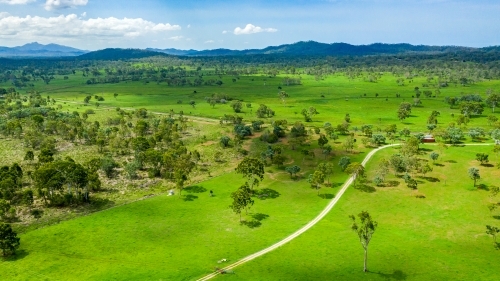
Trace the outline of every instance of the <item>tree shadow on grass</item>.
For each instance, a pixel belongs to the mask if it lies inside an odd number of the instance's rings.
[[[269,217],[269,215],[260,213],[256,213],[251,215],[252,219],[253,218],[251,221],[247,221],[245,220],[240,223],[243,225],[245,225],[250,228],[256,228],[261,226],[262,225],[261,221]]]
[[[443,162],[452,163],[457,163],[457,161],[453,160],[447,160]]]
[[[106,198],[102,198],[92,197],[89,199],[91,200],[90,204],[92,209],[98,209],[107,208],[111,207],[115,205],[115,202],[110,200]],[[86,208],[75,208],[74,210],[79,213],[88,211],[88,209]]]
[[[368,193],[372,193],[376,191],[376,189],[372,186],[362,183],[364,184],[359,184],[356,186],[354,188],[361,191]]]
[[[262,224],[261,222],[257,220],[254,220],[248,221],[245,220],[240,223],[243,225],[245,225],[250,228],[256,228],[261,226]]]
[[[20,260],[24,258],[29,255],[29,254],[30,253],[25,250],[17,250],[15,254],[15,255],[10,256],[6,257],[3,257],[2,260],[6,262],[14,262],[18,260]]]
[[[270,199],[274,199],[279,197],[280,195],[280,193],[275,190],[268,188],[262,188],[264,189],[256,190],[255,194],[259,199],[263,200]]]
[[[194,185],[196,186],[189,186],[183,189],[187,192],[190,193],[202,193],[207,191],[207,189],[201,186]]]
[[[432,165],[440,167],[444,167],[445,165],[439,163],[435,163]]]
[[[333,194],[327,193],[325,194],[319,194],[318,196],[323,199],[332,199],[336,196]]]
[[[495,215],[497,216],[493,216],[494,219],[500,220],[500,215]]]
[[[426,181],[435,183],[436,182],[440,182],[440,180],[439,179],[434,177],[418,176],[418,178],[426,180]]]
[[[394,180],[392,181],[386,181],[383,185],[383,187],[396,187],[400,185],[401,183],[401,182]]]
[[[495,166],[492,164],[488,164],[490,163],[486,164],[481,164],[481,166],[486,167],[490,167],[490,168]]]
[[[333,188],[342,186],[344,184],[342,183],[331,183],[331,187]]]
[[[482,190],[489,191],[490,190],[488,186],[484,184],[479,184],[478,186],[477,184],[477,188],[478,190]]]
[[[380,276],[386,280],[406,280],[408,276],[403,271],[399,270],[393,270],[395,271],[391,274],[384,273],[380,272],[375,272],[367,271],[370,273],[376,274]]]
[[[427,148],[419,148],[419,151],[424,152],[431,152],[434,150]]]
[[[256,213],[251,215],[253,219],[260,221],[261,221],[268,218],[269,216],[269,215],[261,213]]]
[[[185,201],[194,201],[195,199],[199,199],[197,198],[199,197],[191,194],[187,194],[189,195],[186,195],[182,198],[184,202]]]

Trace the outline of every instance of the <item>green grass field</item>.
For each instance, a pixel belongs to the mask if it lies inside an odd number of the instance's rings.
[[[325,160],[318,150],[316,159],[304,159],[300,152],[286,149],[287,165],[297,164],[303,168],[300,179],[293,181],[283,169],[267,166],[265,179],[259,188],[275,198],[255,199],[255,204],[244,217],[246,224],[240,224],[237,215],[230,210],[230,194],[244,182],[240,175],[229,173],[195,184],[183,192],[184,197],[160,195],[23,233],[18,257],[0,262],[0,280],[193,280],[212,272],[218,260],[225,258],[233,262],[281,240],[314,218],[329,203],[312,189],[305,179],[319,161],[332,161],[336,168],[332,181],[334,187],[319,190],[323,197],[331,198],[348,176],[337,167],[339,157],[344,154],[340,140],[334,146],[334,155]],[[489,146],[452,147],[442,151],[436,146],[425,145],[421,157],[427,159],[431,150],[438,150],[441,155],[433,171],[419,180],[419,192],[426,198],[416,198],[400,178],[392,176],[393,187],[358,189],[350,188],[328,216],[308,232],[277,250],[235,269],[235,273],[217,279],[260,280],[498,280],[500,276],[496,268],[500,253],[493,248],[492,238],[485,235],[485,224],[499,225],[498,214],[490,214],[486,206],[492,200],[487,189],[497,184],[500,172],[496,167],[480,167],[483,189],[474,189],[467,173],[468,167],[480,165],[474,159],[477,152],[488,152],[494,166],[500,161]],[[413,89],[426,81],[424,77],[416,77],[413,83],[400,87],[391,74],[386,74],[376,83],[348,79],[340,74],[316,82],[312,76],[303,75],[302,86],[281,87],[290,95],[284,106],[277,95],[282,77],[243,76],[234,83],[230,77],[223,77],[223,86],[169,87],[163,84],[135,82],[113,84],[85,85],[86,78],[76,75],[65,81],[59,77],[48,85],[37,82],[35,89],[58,100],[64,111],[84,111],[90,107],[99,112],[88,119],[101,121],[114,112],[112,107],[141,108],[159,112],[182,111],[188,115],[217,118],[225,114],[234,114],[229,104],[212,107],[203,99],[214,93],[222,93],[252,103],[252,112],[245,108],[241,115],[247,120],[256,120],[254,112],[262,102],[276,111],[275,119],[287,119],[289,124],[304,120],[299,111],[312,105],[320,112],[308,126],[322,127],[326,121],[334,125],[343,123],[345,114],[350,113],[353,127],[369,124],[383,128],[390,124],[397,124],[399,130],[408,126],[413,132],[426,131],[426,121],[432,110],[440,110],[439,126],[446,127],[460,113],[443,102],[444,97],[476,92],[484,96],[487,88],[500,89],[500,81],[485,81],[465,87],[451,85],[441,90],[440,98],[421,98],[423,106],[413,108],[411,117],[400,123],[395,112],[402,101],[412,102]],[[362,249],[356,236],[350,229],[349,215],[358,213],[365,209],[380,223],[370,247],[368,274],[362,272]],[[189,144],[190,150],[210,143],[207,154],[213,153],[219,137],[232,132],[231,128],[210,124],[198,123]],[[0,159],[21,158],[24,152],[18,142],[1,140]],[[267,145],[254,138],[243,145],[257,157]],[[379,153],[367,166],[370,181],[377,161],[394,153],[396,149],[390,148]],[[469,127],[481,126],[487,130],[494,128],[487,124],[486,116],[492,114],[488,108],[481,117],[472,118]],[[80,104],[86,95],[101,95],[106,99],[99,106]],[[227,164],[220,167],[219,171],[230,171],[237,158],[227,149]],[[357,154],[350,155],[354,161],[362,160],[368,151],[358,143]],[[65,153],[77,158],[95,153],[76,149]],[[202,134],[208,136],[206,143],[199,140]],[[314,139],[310,148],[319,150]],[[216,196],[210,198],[208,190],[213,190]],[[197,101],[194,108],[189,105],[190,100]],[[140,192],[134,199],[144,196],[147,192]]]
[[[411,196],[412,192],[401,179],[392,177],[388,180],[397,180],[400,184],[394,187],[378,187],[369,193],[350,188],[328,216],[309,231],[290,243],[264,256],[234,269],[235,273],[216,278],[222,280],[303,280],[328,279],[343,280],[498,280],[500,273],[497,268],[499,253],[493,246],[493,240],[485,234],[485,224],[498,225],[499,220],[494,218],[485,205],[490,202],[488,188],[498,184],[500,171],[493,167],[480,167],[474,159],[477,152],[490,152],[492,147],[452,147],[445,151],[432,172],[426,175],[427,179],[420,178],[419,193],[425,194],[425,200]],[[363,272],[363,250],[355,233],[350,230],[351,222],[347,215],[357,214],[363,210],[368,211],[379,224],[369,248],[368,273]],[[486,189],[475,189],[467,174],[467,169],[471,166],[479,167],[483,180],[478,183],[486,185]],[[377,155],[367,166],[371,175],[378,159],[390,156],[396,149],[389,148]],[[425,146],[426,150],[436,148],[431,146]]]
[[[346,113],[350,114],[353,126],[361,126],[362,124],[383,125],[394,123],[401,127],[406,126],[415,131],[425,131],[427,118],[433,110],[438,109],[441,113],[439,120],[440,124],[447,124],[453,121],[452,113],[459,115],[458,109],[450,109],[444,102],[445,96],[458,96],[463,93],[469,94],[476,93],[484,96],[487,89],[496,89],[500,87],[500,81],[493,80],[480,82],[465,87],[453,85],[440,89],[440,96],[431,99],[421,96],[422,106],[413,108],[411,117],[401,122],[397,118],[397,108],[402,101],[413,103],[414,87],[420,87],[421,91],[428,90],[434,91],[434,88],[425,88],[421,85],[426,82],[426,77],[417,77],[404,86],[398,86],[394,75],[387,73],[375,83],[367,82],[360,79],[351,80],[340,74],[329,76],[322,80],[316,81],[313,76],[302,75],[302,85],[288,87],[282,84],[283,75],[273,78],[258,76],[242,76],[235,82],[231,82],[232,76],[222,76],[223,86],[174,87],[163,84],[137,82],[123,82],[115,84],[107,84],[85,85],[86,78],[78,74],[70,76],[69,80],[64,80],[59,76],[48,85],[41,82],[35,83],[35,89],[54,98],[71,102],[82,102],[86,95],[98,95],[106,98],[100,105],[136,108],[146,108],[153,111],[166,112],[171,110],[191,115],[218,118],[225,114],[235,114],[229,104],[217,104],[214,109],[203,99],[215,93],[226,94],[235,99],[239,99],[252,104],[252,109],[243,108],[242,116],[249,120],[256,119],[254,112],[260,104],[266,104],[276,111],[275,118],[286,119],[290,122],[302,121],[301,110],[314,105],[320,114],[314,117],[310,125],[321,126],[326,122],[341,124]],[[284,105],[277,95],[279,85],[290,95]],[[472,118],[471,126],[482,125],[487,122],[478,120],[484,118]],[[485,109],[484,116],[492,114],[490,109]],[[192,100],[196,102],[195,109],[188,104]],[[396,98],[397,93],[401,94],[401,98]],[[114,93],[118,94],[117,98],[112,97]],[[183,104],[178,104],[179,99]],[[94,104],[94,98],[90,106]],[[496,116],[500,115],[497,111]]]
[[[237,216],[228,207],[230,203],[230,195],[238,182],[243,182],[241,176],[233,173],[218,177],[191,187],[184,191],[184,197],[164,195],[68,221],[49,227],[29,232],[21,236],[22,242],[19,257],[14,261],[7,261],[2,264],[1,279],[10,280],[49,280],[56,279],[107,280],[117,279],[122,280],[189,280],[210,272],[220,259],[236,260],[276,241],[302,226],[323,208],[328,201],[318,196],[316,191],[311,189],[305,181],[293,181],[283,172],[273,171],[259,187],[271,195],[265,199],[255,199],[256,203],[244,217],[250,224],[240,224]],[[341,182],[348,176],[338,173],[333,182]],[[216,197],[209,197],[209,190],[213,190]],[[335,193],[335,188],[320,193]]]

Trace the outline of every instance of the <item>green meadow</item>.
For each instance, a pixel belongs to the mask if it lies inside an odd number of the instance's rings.
[[[418,192],[426,198],[416,198],[401,178],[392,176],[388,181],[394,182],[388,187],[375,187],[365,190],[350,188],[331,212],[320,222],[309,231],[282,247],[266,255],[234,269],[235,274],[220,276],[219,280],[307,280],[320,279],[351,280],[497,280],[500,276],[497,266],[499,259],[499,252],[493,246],[493,239],[485,234],[485,225],[498,225],[499,212],[490,213],[486,205],[491,202],[490,188],[497,185],[500,172],[496,167],[483,167],[475,160],[475,154],[480,152],[491,153],[491,147],[483,146],[452,147],[442,152],[434,146],[426,145],[420,157],[427,160],[431,150],[442,154],[432,171],[424,176],[418,176],[419,185]],[[349,215],[355,215],[362,210],[367,210],[379,224],[369,247],[368,268],[370,272],[363,273],[363,250],[355,233],[351,232]],[[380,152],[367,165],[368,172],[371,176],[379,160],[388,157],[398,149],[390,148]],[[467,169],[472,166],[478,167],[483,180],[479,181],[483,188],[474,188],[472,180],[467,177]]]
[[[168,86],[164,83],[126,82],[111,84],[85,85],[86,77],[81,77],[78,71],[76,75],[70,75],[68,81],[58,77],[47,85],[42,82],[35,83],[35,89],[45,95],[60,100],[63,106],[70,106],[71,102],[82,102],[87,95],[99,95],[105,98],[105,102],[99,102],[100,106],[111,106],[136,109],[141,108],[159,112],[182,111],[187,115],[200,116],[218,119],[225,114],[235,114],[229,103],[225,104],[218,104],[213,107],[205,101],[205,97],[209,97],[213,94],[225,94],[234,99],[242,100],[244,104],[241,115],[247,120],[256,120],[255,113],[260,104],[264,104],[276,111],[275,119],[285,119],[292,123],[296,121],[304,121],[300,110],[314,106],[319,113],[309,125],[322,127],[325,122],[341,124],[346,113],[350,114],[353,126],[360,126],[366,124],[381,126],[388,124],[396,124],[401,127],[406,126],[415,131],[425,131],[427,118],[433,110],[438,110],[442,113],[438,121],[442,124],[447,124],[454,121],[454,116],[459,114],[458,109],[450,109],[443,98],[465,94],[478,94],[485,96],[487,89],[499,89],[500,81],[487,80],[465,86],[450,84],[449,87],[441,88],[439,96],[426,98],[423,94],[420,98],[422,105],[412,109],[411,117],[401,122],[397,118],[397,109],[401,102],[413,102],[415,94],[415,87],[419,87],[420,91],[430,90],[434,93],[434,88],[421,86],[426,83],[426,77],[416,77],[403,86],[397,86],[396,77],[387,72],[374,83],[356,79],[352,80],[341,74],[334,74],[316,82],[313,76],[305,75],[301,76],[302,85],[287,86],[283,84],[284,75],[271,78],[264,76],[241,76],[234,83],[231,76],[222,76],[223,85],[219,86],[179,87]],[[286,91],[289,96],[284,103],[277,97],[280,90]],[[469,125],[482,125],[487,122],[477,122],[474,117]],[[485,109],[484,116],[489,115],[491,110]],[[251,103],[251,108],[246,108],[245,103]],[[195,101],[196,105],[192,107],[189,101]],[[94,101],[87,106],[94,106]],[[115,99],[114,93],[119,94]],[[496,111],[494,115],[500,115]]]
[[[328,143],[334,147],[331,155],[323,156],[316,140],[319,135],[312,133],[308,145],[296,150],[291,149],[286,138],[279,142],[284,148],[285,166],[298,165],[303,169],[295,180],[281,167],[267,166],[264,180],[257,189],[254,205],[243,213],[243,224],[230,208],[232,194],[245,180],[233,171],[235,163],[241,159],[229,151],[225,155],[226,164],[217,166],[212,177],[200,172],[192,183],[179,195],[168,196],[165,189],[139,192],[126,200],[122,198],[108,208],[95,213],[75,214],[72,219],[23,231],[18,255],[0,262],[0,280],[194,280],[281,240],[309,222],[328,204],[348,177],[337,164],[341,156],[348,155],[352,162],[361,161],[372,148],[361,145],[362,133],[355,132],[357,142],[353,153],[346,153],[342,146],[345,137]],[[409,190],[400,175],[389,174],[386,187],[378,187],[371,183],[380,160],[397,153],[399,148],[388,148],[379,152],[367,165],[367,181],[363,188],[350,187],[330,213],[312,229],[280,248],[234,269],[234,274],[217,276],[219,280],[500,280],[500,271],[496,268],[500,260],[499,251],[494,249],[492,238],[485,234],[485,225],[500,225],[500,213],[488,211],[487,205],[498,199],[490,196],[490,191],[498,182],[500,171],[496,166],[500,161],[492,146],[449,146],[422,145],[418,157],[429,161],[429,153],[434,150],[440,154],[430,173],[413,175],[418,181],[418,191]],[[219,136],[232,134],[232,126],[217,124],[223,114],[235,114],[229,103],[212,106],[204,100],[216,92],[251,104],[250,108],[244,106],[241,115],[246,122],[256,120],[255,112],[261,103],[275,110],[276,117],[264,120],[268,127],[272,120],[286,119],[289,125],[302,120],[301,110],[314,106],[318,112],[306,126],[322,128],[326,121],[335,126],[344,122],[344,115],[351,114],[351,128],[369,124],[382,129],[391,124],[397,124],[398,131],[407,127],[413,132],[427,132],[426,121],[433,110],[440,111],[438,127],[446,128],[461,113],[444,102],[446,96],[477,93],[484,97],[487,89],[500,89],[500,81],[483,81],[465,87],[453,84],[440,90],[439,97],[421,98],[422,105],[412,108],[411,116],[402,122],[396,117],[400,102],[413,102],[414,87],[424,90],[425,77],[417,77],[404,86],[398,86],[393,75],[386,72],[375,84],[337,74],[318,81],[312,76],[302,74],[302,85],[288,86],[282,84],[283,75],[273,78],[259,75],[241,76],[234,83],[231,77],[222,76],[222,86],[174,87],[152,82],[122,82],[115,84],[87,85],[80,71],[65,80],[58,76],[47,85],[40,81],[35,83],[35,90],[56,100],[61,110],[70,112],[94,109],[98,113],[89,117],[89,121],[103,121],[119,107],[125,109],[145,108],[152,112],[163,113],[183,111],[184,115],[210,118],[216,120],[191,120],[193,137],[187,141],[189,148],[205,149],[209,155],[218,149]],[[362,271],[363,251],[348,217],[367,209],[379,225],[369,248],[368,273]],[[306,180],[319,162],[332,162],[335,167],[330,186],[315,191]],[[0,155],[3,160],[23,157],[24,151],[20,144],[10,140],[2,141]],[[487,115],[500,116],[487,108],[481,116],[471,118],[468,127],[482,127],[487,131],[494,128],[487,122]],[[244,141],[243,147],[258,158],[267,145],[254,137]],[[63,153],[78,159],[97,155],[97,151],[77,147]],[[481,173],[480,188],[474,187],[467,173],[468,167],[478,167]],[[480,165],[475,159],[476,153],[489,153],[491,165]],[[84,105],[82,100],[89,95],[102,95],[106,101]],[[290,95],[284,103],[278,98],[279,86]],[[305,157],[301,154],[301,149],[315,150],[316,158]],[[486,136],[480,142],[493,144]],[[469,144],[471,140],[467,135],[462,141]]]

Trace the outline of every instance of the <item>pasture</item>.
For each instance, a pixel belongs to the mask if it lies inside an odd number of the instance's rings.
[[[450,124],[459,114],[458,109],[452,109],[444,102],[444,98],[464,94],[478,94],[485,96],[487,89],[500,89],[500,81],[487,80],[465,86],[451,84],[445,88],[441,88],[437,97],[432,87],[422,87],[426,82],[426,77],[416,77],[403,86],[397,86],[396,77],[387,72],[375,83],[363,81],[362,79],[350,79],[339,73],[317,81],[313,76],[301,75],[302,85],[287,86],[283,84],[284,75],[271,78],[266,76],[241,76],[232,83],[232,76],[221,76],[222,86],[176,87],[151,82],[129,81],[112,84],[85,85],[86,77],[81,77],[78,72],[67,80],[58,77],[47,85],[40,81],[35,84],[35,89],[45,95],[61,100],[58,104],[68,101],[64,106],[70,106],[70,102],[82,102],[87,95],[98,95],[105,98],[105,102],[99,102],[100,106],[111,106],[136,109],[143,108],[157,112],[182,111],[187,115],[207,117],[217,119],[226,114],[234,114],[230,101],[226,104],[217,104],[213,107],[204,99],[214,94],[225,94],[234,99],[242,100],[244,106],[240,115],[246,120],[256,120],[255,112],[260,104],[265,104],[276,112],[275,119],[286,119],[292,124],[296,121],[303,121],[301,110],[314,106],[319,112],[308,125],[321,127],[326,121],[335,124],[342,123],[346,113],[350,114],[353,127],[368,124],[381,127],[390,124],[409,127],[413,131],[426,131],[426,119],[434,109],[440,111],[439,124]],[[422,105],[414,107],[410,118],[400,122],[397,117],[398,106],[403,102],[414,103],[415,87],[419,87],[420,91],[429,90],[433,92],[435,97],[426,98],[423,94],[420,98]],[[470,126],[483,126],[487,120],[482,121],[480,117],[473,117]],[[286,91],[289,96],[284,102],[277,96],[280,90]],[[499,115],[498,111],[493,113],[487,107],[482,116]],[[88,105],[94,107],[95,99]],[[194,107],[190,105],[190,100],[196,103]],[[251,103],[251,108],[245,107],[246,103]],[[115,92],[118,96],[114,97]]]
[[[239,114],[246,121],[256,120],[255,113],[260,104],[265,104],[277,112],[274,118],[264,119],[268,127],[273,120],[286,119],[289,125],[304,120],[300,110],[314,106],[318,112],[306,126],[322,128],[326,121],[334,125],[343,123],[347,112],[351,118],[351,128],[372,124],[377,132],[391,124],[397,124],[398,131],[406,127],[413,132],[426,132],[427,118],[434,109],[440,111],[438,126],[447,127],[461,113],[444,102],[444,97],[475,93],[485,96],[486,89],[500,89],[500,81],[484,81],[464,87],[454,84],[442,89],[438,97],[421,97],[422,105],[413,108],[410,118],[399,121],[396,113],[400,102],[413,102],[414,88],[425,82],[425,77],[417,77],[404,86],[398,86],[393,75],[386,72],[375,84],[337,74],[318,81],[312,76],[302,75],[302,85],[286,86],[281,82],[283,77],[241,76],[234,82],[232,76],[222,76],[222,86],[176,87],[139,81],[91,85],[78,72],[65,80],[58,76],[48,84],[36,82],[34,89],[56,100],[62,111],[81,113],[91,108],[98,113],[89,117],[89,121],[104,121],[118,107],[125,109],[146,108],[153,113],[183,112],[187,116],[212,118],[217,120],[190,120],[190,138],[185,138],[188,148],[204,151],[208,164],[215,166],[212,176],[199,171],[181,195],[167,196],[167,188],[160,183],[150,189],[130,193],[111,195],[115,203],[105,206],[111,208],[91,214],[79,213],[66,217],[71,219],[51,225],[40,224],[38,229],[24,228],[18,255],[1,263],[0,280],[194,280],[212,272],[222,258],[233,262],[280,240],[304,225],[318,214],[335,195],[339,187],[348,177],[337,165],[341,156],[348,155],[352,162],[361,161],[371,148],[356,142],[355,153],[346,153],[342,146],[345,137],[328,142],[334,147],[332,153],[324,158],[317,143],[318,134],[311,133],[306,146],[293,150],[289,147],[287,138],[280,140],[286,159],[285,166],[296,164],[303,168],[297,179],[291,179],[283,167],[266,166],[265,179],[257,189],[254,205],[244,215],[242,224],[229,207],[232,193],[245,181],[232,171],[241,157],[233,148],[221,149],[218,143],[219,137],[233,133],[231,126],[219,125],[217,121],[223,114],[234,115],[230,102],[212,107],[205,99],[215,93],[224,94],[252,105]],[[367,182],[362,189],[350,188],[329,215],[309,231],[281,248],[235,269],[235,273],[216,277],[220,280],[308,280],[321,279],[378,280],[472,280],[497,280],[500,276],[496,267],[499,253],[492,247],[492,238],[485,235],[485,224],[499,225],[498,214],[488,212],[487,204],[491,203],[490,188],[497,184],[500,172],[495,166],[500,160],[492,151],[492,146],[472,146],[441,148],[437,146],[423,145],[419,157],[426,159],[431,151],[438,151],[441,157],[426,176],[416,175],[419,182],[418,193],[426,198],[417,198],[400,177],[391,175],[388,179],[392,186],[376,187],[371,182],[377,162],[399,151],[393,148],[382,150],[367,166]],[[362,249],[356,236],[351,230],[348,215],[356,214],[366,209],[379,224],[369,251],[369,273],[362,273]],[[319,196],[306,180],[320,162],[332,162],[335,168],[331,181],[333,187],[322,187]],[[6,162],[24,155],[23,146],[12,140],[2,140],[0,157]],[[251,156],[259,157],[267,145],[256,136],[244,141],[243,146]],[[61,155],[84,159],[100,154],[95,149],[72,147]],[[489,115],[500,116],[486,108],[482,116],[472,117],[468,127],[482,127],[487,131],[493,128],[485,118]],[[481,167],[481,189],[474,188],[466,170],[472,166]],[[492,166],[480,166],[475,159],[475,153],[489,153]],[[104,102],[82,104],[87,95],[105,97]],[[301,148],[316,151],[316,158],[307,158],[301,154]],[[284,103],[278,97],[279,86],[290,95]],[[224,151],[223,162],[212,161],[215,151]],[[354,137],[361,141],[362,134],[356,131]],[[482,138],[478,142],[491,143],[490,139]],[[215,197],[209,197],[209,190],[214,191]],[[461,141],[472,142],[468,136]]]

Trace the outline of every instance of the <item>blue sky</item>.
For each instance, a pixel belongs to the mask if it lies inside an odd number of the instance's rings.
[[[147,48],[212,49],[216,48],[247,49],[311,40],[328,43],[343,42],[359,45],[377,42],[390,43],[404,43],[434,45],[455,45],[477,47],[500,45],[500,1],[488,0],[398,0],[298,0],[280,1],[274,0],[260,1],[183,0],[179,1],[143,0],[0,0],[0,46],[16,46],[35,41],[42,43],[56,43],[91,50],[113,47],[132,48]]]

